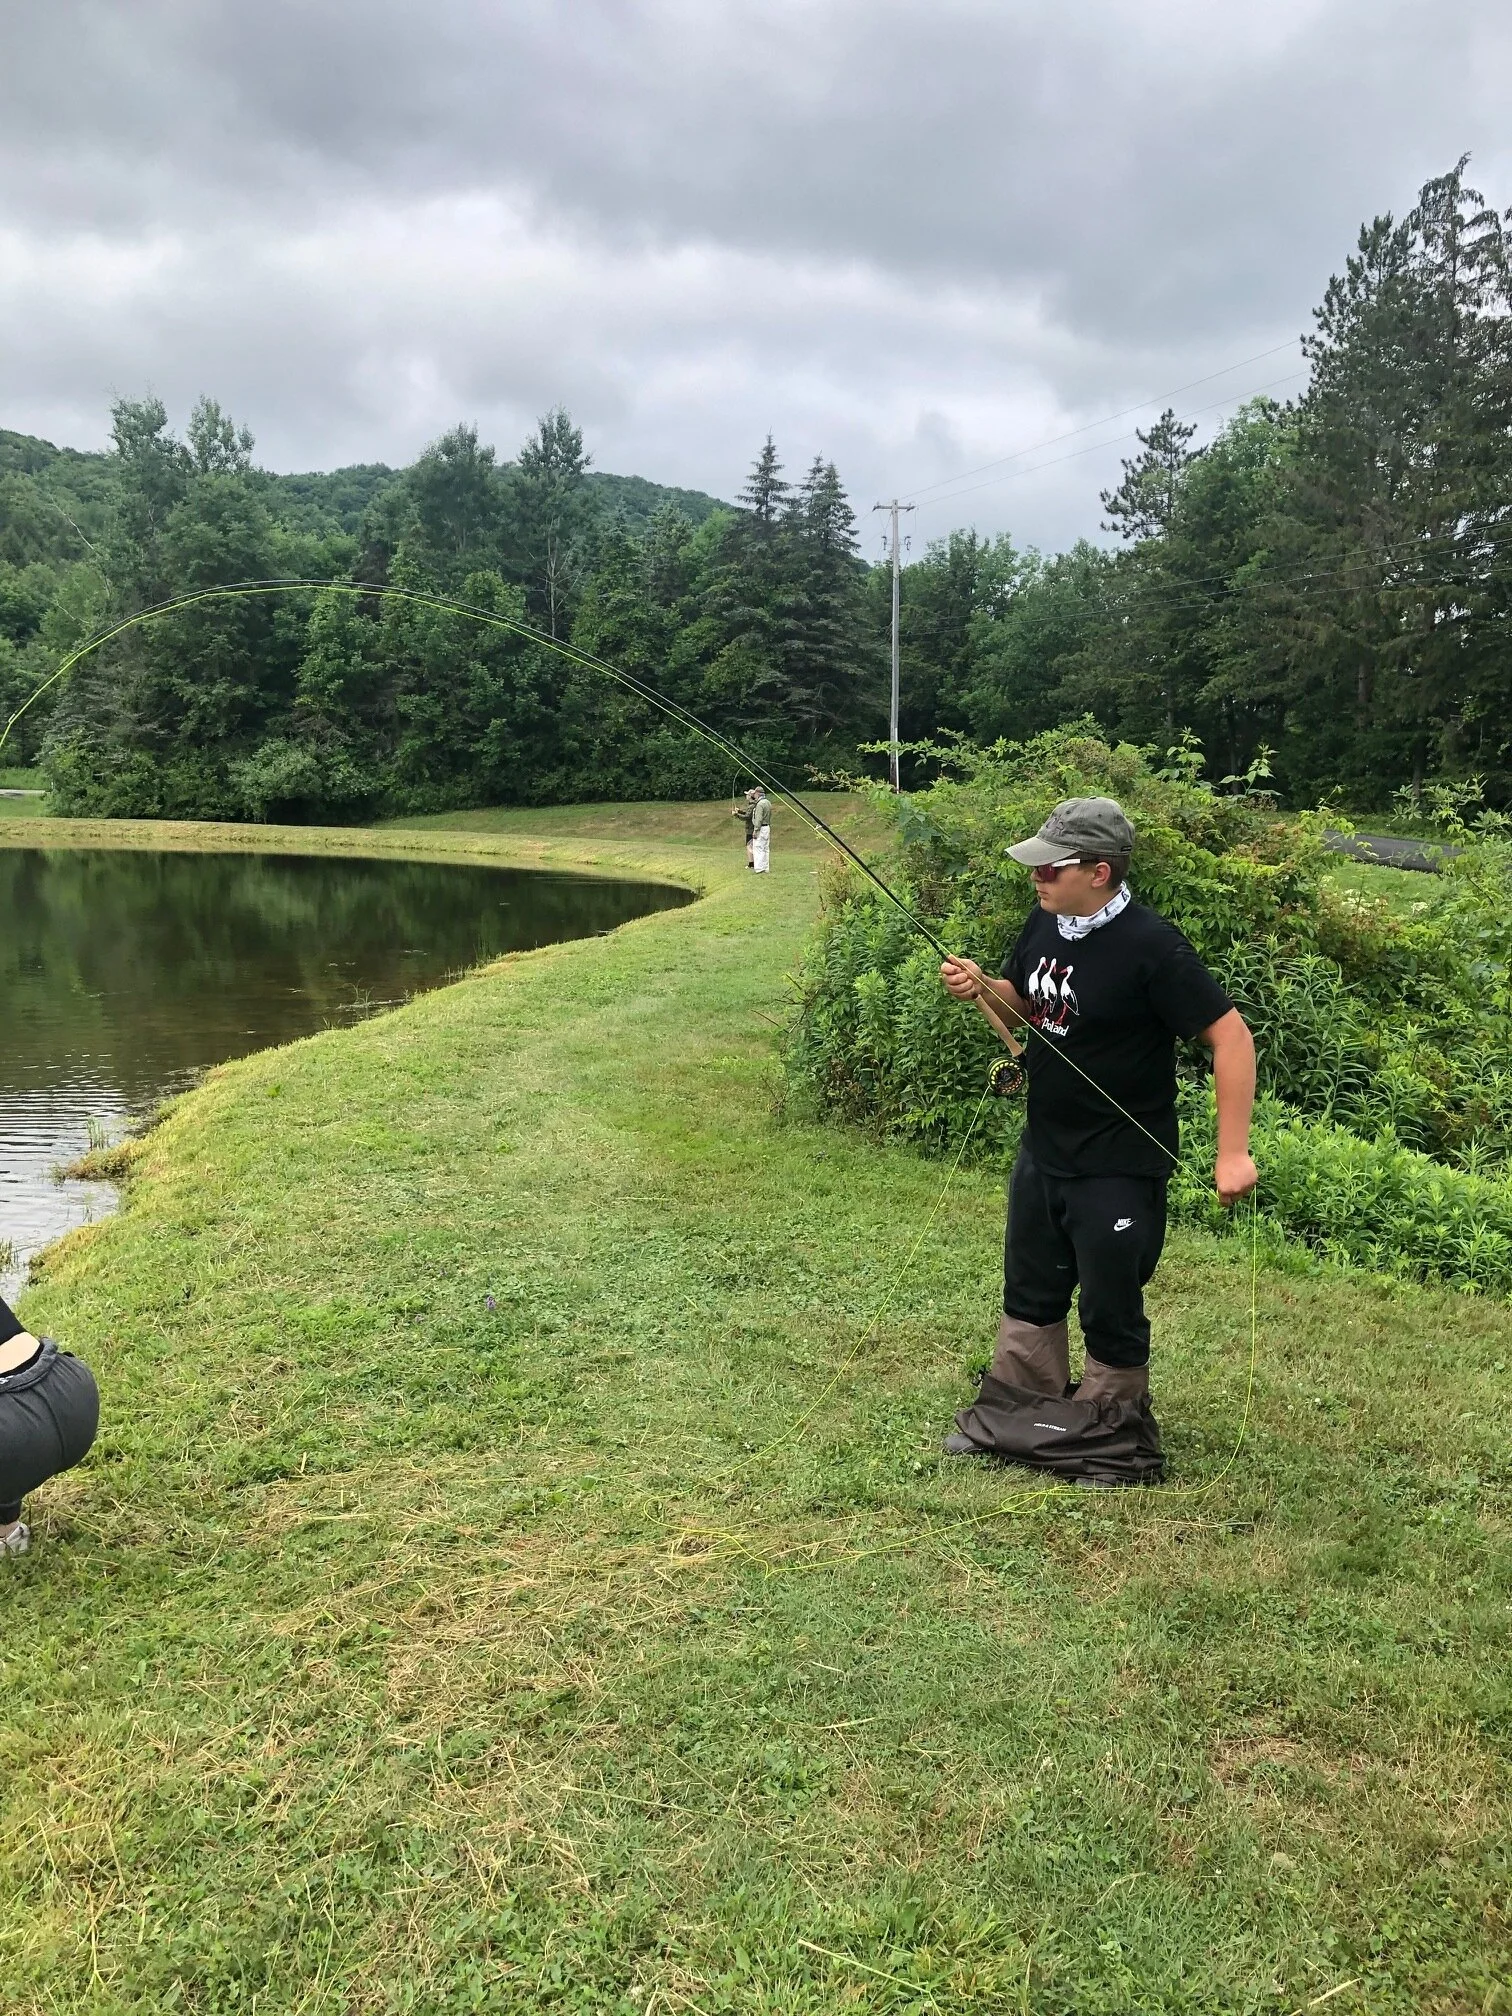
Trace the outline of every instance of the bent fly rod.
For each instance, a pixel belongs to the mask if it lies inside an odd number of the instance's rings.
[[[0,730],[0,755],[13,729],[32,706],[94,652],[131,631],[192,608],[231,600],[273,597],[299,593],[334,595],[356,600],[377,598],[459,615],[548,650],[615,683],[696,734],[779,797],[865,877],[945,963],[958,963],[958,957],[882,876],[819,812],[737,743],[647,682],[572,642],[551,636],[530,623],[434,590],[411,589],[388,584],[276,577],[205,587],[151,605],[95,633],[69,655],[19,706]],[[1175,1162],[1173,1152],[1087,1072],[1018,1012],[984,974],[981,981],[989,996],[1010,1015],[1026,1035],[1035,1037]]]
[[[437,591],[412,589],[386,584],[277,577],[202,588],[149,606],[95,633],[74,651],[23,701],[0,729],[0,755],[15,727],[32,706],[87,658],[124,634],[191,608],[224,601],[305,593],[343,596],[353,600],[379,598],[459,615],[552,651],[576,665],[607,678],[699,736],[794,809],[802,819],[859,870],[920,936],[947,961],[954,956],[929,926],[917,916],[882,876],[807,802],[746,751],[693,712],[643,680],[578,645],[550,635],[529,623]]]

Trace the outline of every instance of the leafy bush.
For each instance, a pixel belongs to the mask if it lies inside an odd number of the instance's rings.
[[[1506,1177],[1460,1172],[1400,1144],[1387,1129],[1370,1141],[1344,1127],[1305,1119],[1270,1096],[1258,1100],[1252,1141],[1261,1174],[1260,1206],[1271,1223],[1324,1256],[1399,1277],[1428,1280],[1467,1290],[1512,1297],[1512,1184]],[[1217,1138],[1214,1105],[1209,1089],[1190,1086],[1182,1097],[1183,1159],[1170,1191],[1173,1216],[1218,1230],[1238,1225],[1215,1199],[1210,1175]]]
[[[897,817],[897,843],[887,871],[901,897],[954,949],[996,969],[1033,901],[1022,872],[1004,853],[1063,797],[1100,793],[1118,797],[1136,824],[1135,892],[1181,926],[1230,991],[1256,1033],[1262,1095],[1255,1130],[1265,1212],[1310,1247],[1386,1270],[1512,1294],[1512,991],[1512,847],[1501,836],[1461,836],[1463,849],[1406,915],[1343,889],[1330,877],[1318,817],[1282,818],[1261,799],[1222,796],[1197,780],[1198,752],[1185,746],[1159,767],[1149,752],[1109,745],[1085,723],[1019,744],[929,746],[944,774],[932,788],[901,801],[878,795]],[[942,1151],[959,1142],[979,1104],[987,1066],[1000,1049],[981,1016],[959,1010],[939,984],[937,955],[868,883],[838,867],[825,875],[820,925],[799,972],[800,1000],[786,1052],[790,1103]],[[1213,1140],[1205,1054],[1194,1047],[1182,1058],[1187,1141],[1173,1197],[1184,1215],[1222,1223],[1210,1186]],[[1016,1141],[1022,1108],[991,1100],[980,1121],[976,1152],[1004,1156]]]
[[[1512,1141],[1512,1083],[1505,1018],[1492,1013],[1473,1020],[1464,1003],[1441,1004],[1436,1022],[1417,1022],[1408,1011],[1389,1019],[1350,983],[1336,962],[1316,954],[1287,959],[1271,942],[1235,947],[1214,966],[1255,1033],[1264,1087],[1304,1114],[1335,1120],[1367,1135],[1387,1128],[1403,1142],[1469,1168],[1504,1160]]]

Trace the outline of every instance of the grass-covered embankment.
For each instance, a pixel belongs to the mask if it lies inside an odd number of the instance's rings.
[[[1112,1499],[936,1463],[937,1438],[993,1328],[1001,1199],[994,1176],[964,1171],[859,1364],[845,1364],[941,1193],[941,1164],[773,1117],[785,978],[813,917],[815,855],[781,827],[773,877],[749,878],[721,811],[481,816],[342,844],[421,846],[679,876],[707,898],[598,940],[518,958],[385,1018],[225,1068],[144,1141],[125,1214],[60,1250],[26,1312],[85,1349],[103,1377],[107,1422],[92,1463],[37,1499],[40,1547],[4,1580],[0,1969],[8,2011],[619,2011],[1284,2011],[1459,2012],[1509,2008],[1507,1382],[1512,1316],[1504,1307],[1345,1274],[1261,1276],[1256,1386],[1243,1451],[1225,1471],[1245,1402],[1250,1275],[1238,1243],[1178,1234],[1157,1285],[1160,1391],[1177,1489]]]
[[[46,801],[42,793],[44,781],[40,774],[32,771],[5,768],[0,764],[0,821],[11,819],[33,819],[45,815]]]

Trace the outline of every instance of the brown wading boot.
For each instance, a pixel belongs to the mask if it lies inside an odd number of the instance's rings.
[[[1088,1353],[1085,1358],[1082,1378],[1077,1388],[1077,1398],[1085,1402],[1122,1404],[1136,1406],[1149,1395],[1149,1363],[1133,1366],[1114,1366],[1095,1358]]]
[[[1149,1404],[1149,1363],[1132,1366],[1115,1366],[1095,1358],[1089,1352],[1085,1358],[1082,1378],[1076,1389],[1076,1399],[1100,1408],[1137,1410],[1146,1426],[1153,1454],[1164,1470],[1159,1428]],[[1080,1475],[1072,1481],[1086,1488],[1116,1488],[1121,1480],[1108,1476]]]
[[[1000,1321],[990,1376],[1004,1385],[1028,1394],[1061,1397],[1069,1385],[1069,1333],[1066,1319],[1050,1325],[1037,1325],[1003,1314]],[[942,1453],[953,1456],[987,1453],[978,1442],[959,1428],[945,1439]]]
[[[1048,1325],[1037,1325],[1003,1314],[1000,1321],[991,1369],[993,1376],[1004,1383],[1047,1394],[1062,1395],[1069,1384],[1069,1332],[1067,1319]]]

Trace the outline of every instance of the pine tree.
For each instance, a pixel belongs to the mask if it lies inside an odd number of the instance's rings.
[[[1101,493],[1101,502],[1113,524],[1104,524],[1104,530],[1118,530],[1127,541],[1164,537],[1171,527],[1186,470],[1202,451],[1192,452],[1188,445],[1197,431],[1195,423],[1180,422],[1168,407],[1148,433],[1135,430],[1144,453],[1136,458],[1123,460],[1124,480],[1115,491]]]
[[[789,708],[808,733],[827,734],[858,721],[865,672],[875,653],[868,651],[862,620],[862,571],[857,559],[856,519],[834,464],[817,456],[786,513],[788,537],[794,562],[792,607],[785,652]]]
[[[671,610],[688,594],[692,584],[692,551],[693,525],[674,503],[661,506],[651,520],[641,541],[641,566],[647,592],[657,606]]]
[[[789,664],[795,597],[788,503],[790,493],[772,437],[768,436],[740,496],[740,506],[723,527],[718,556],[703,595],[704,634],[708,662],[703,696],[726,723],[743,730],[765,730],[788,739],[795,719],[790,705]]]
[[[583,479],[591,459],[584,450],[582,434],[564,408],[554,408],[541,419],[535,432],[523,446],[511,477],[512,535],[508,542],[518,575],[525,584],[529,610],[553,638],[568,634],[577,597],[592,565],[592,516]]]
[[[781,524],[791,487],[781,476],[782,467],[773,438],[769,433],[738,500],[748,517],[751,536],[758,540],[774,539]]]
[[[1388,214],[1362,229],[1356,252],[1328,289],[1305,347],[1313,378],[1300,407],[1296,473],[1281,529],[1271,620],[1285,625],[1291,645],[1291,723],[1312,775],[1346,777],[1364,792],[1396,780],[1418,787],[1435,767],[1507,770],[1504,639],[1510,586],[1499,537],[1512,491],[1512,324],[1507,241],[1502,221],[1464,181],[1465,161],[1425,185],[1414,208],[1399,223]]]

